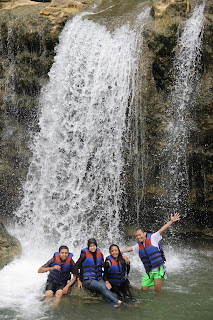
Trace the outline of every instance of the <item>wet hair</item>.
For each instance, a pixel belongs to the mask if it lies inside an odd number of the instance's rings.
[[[144,232],[144,231],[141,227],[137,227],[135,230],[135,232],[140,231]]]
[[[59,252],[64,249],[67,249],[69,252],[69,248],[67,246],[63,245],[59,247]]]
[[[87,243],[87,247],[89,248],[90,244],[95,244],[96,248],[97,247],[97,243],[96,239],[92,238],[90,238]]]

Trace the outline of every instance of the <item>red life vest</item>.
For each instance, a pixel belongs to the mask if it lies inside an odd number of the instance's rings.
[[[106,261],[109,260],[111,265],[107,270],[107,276],[108,280],[110,283],[111,284],[119,286],[125,281],[125,269],[123,269],[123,267],[120,261],[118,260],[117,262],[110,254],[107,258],[106,256]]]
[[[147,272],[148,272],[154,268],[164,264],[165,259],[161,246],[160,242],[158,243],[159,247],[156,247],[151,244],[151,233],[148,233],[146,236],[145,246],[144,248],[143,243],[138,242],[139,246],[139,256]]]
[[[72,252],[71,254],[70,252],[66,260],[62,266],[61,265],[61,260],[58,252],[55,252],[54,255],[54,261],[50,266],[58,265],[62,268],[59,270],[51,270],[48,276],[48,280],[57,283],[58,285],[62,284],[66,284],[69,279],[70,281],[71,276],[70,272],[72,271],[72,268],[70,264],[73,256]]]
[[[94,279],[98,280],[102,279],[102,264],[103,256],[100,250],[100,249],[97,248],[96,253],[96,264],[95,262],[92,253],[87,249],[89,248],[82,249],[81,254],[81,256],[84,252],[86,254],[86,258],[84,262],[82,264],[81,271],[83,275],[83,280]]]

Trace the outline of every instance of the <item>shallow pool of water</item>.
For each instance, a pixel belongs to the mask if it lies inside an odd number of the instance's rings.
[[[156,294],[152,289],[148,292],[144,292],[140,291],[140,284],[143,272],[143,267],[138,257],[132,253],[129,256],[132,266],[130,276],[130,281],[134,288],[133,292],[137,302],[131,304],[127,307],[122,307],[117,309],[113,308],[105,302],[95,299],[84,299],[78,296],[64,296],[57,310],[53,310],[48,306],[43,303],[43,295],[46,277],[46,274],[37,274],[38,267],[48,259],[37,257],[30,258],[25,252],[22,258],[18,259],[7,266],[0,272],[1,291],[0,294],[0,319],[7,319],[11,320],[22,319],[50,319],[55,320],[59,318],[62,320],[74,319],[72,320],[86,320],[106,319],[117,320],[122,319],[127,320],[148,319],[167,319],[171,320],[182,319],[203,319],[208,320],[212,319],[213,309],[213,278],[212,265],[213,251],[211,247],[204,247],[201,243],[199,248],[195,248],[188,244],[184,249],[178,248],[172,244],[165,248],[167,271],[167,279],[164,283],[162,293]],[[75,253],[76,259],[79,253]]]

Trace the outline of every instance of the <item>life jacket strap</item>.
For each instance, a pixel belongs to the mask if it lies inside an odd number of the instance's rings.
[[[82,270],[83,269],[93,268],[91,269],[96,268],[102,269],[102,266],[98,265],[85,265],[87,266],[82,266]]]
[[[111,280],[111,278],[114,279],[120,279],[124,278],[124,275],[123,275],[109,274],[108,276]]]
[[[154,257],[155,258],[150,259],[150,262],[159,258],[161,258],[161,259],[157,261],[164,261],[161,254],[159,252],[159,254]]]

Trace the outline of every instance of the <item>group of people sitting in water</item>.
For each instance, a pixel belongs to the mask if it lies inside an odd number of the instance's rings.
[[[63,294],[67,294],[69,287],[77,281],[79,290],[84,287],[91,291],[99,292],[104,296],[105,300],[115,307],[122,305],[127,307],[127,302],[134,300],[130,293],[128,276],[130,269],[130,264],[129,259],[122,253],[134,251],[138,253],[146,271],[141,284],[141,289],[145,291],[152,285],[156,292],[160,292],[163,282],[166,278],[165,269],[165,258],[160,243],[162,233],[174,222],[179,220],[180,216],[176,213],[163,227],[153,234],[144,232],[141,228],[136,229],[135,234],[137,241],[135,246],[120,250],[117,244],[112,244],[109,249],[109,253],[104,262],[104,257],[97,245],[96,239],[92,238],[88,240],[87,247],[81,250],[80,256],[76,263],[72,260],[73,254],[69,250],[67,246],[61,246],[51,259],[38,270],[39,273],[49,272],[46,287],[46,299],[52,298],[55,295],[54,307],[58,305]],[[71,273],[73,274],[72,280]]]

